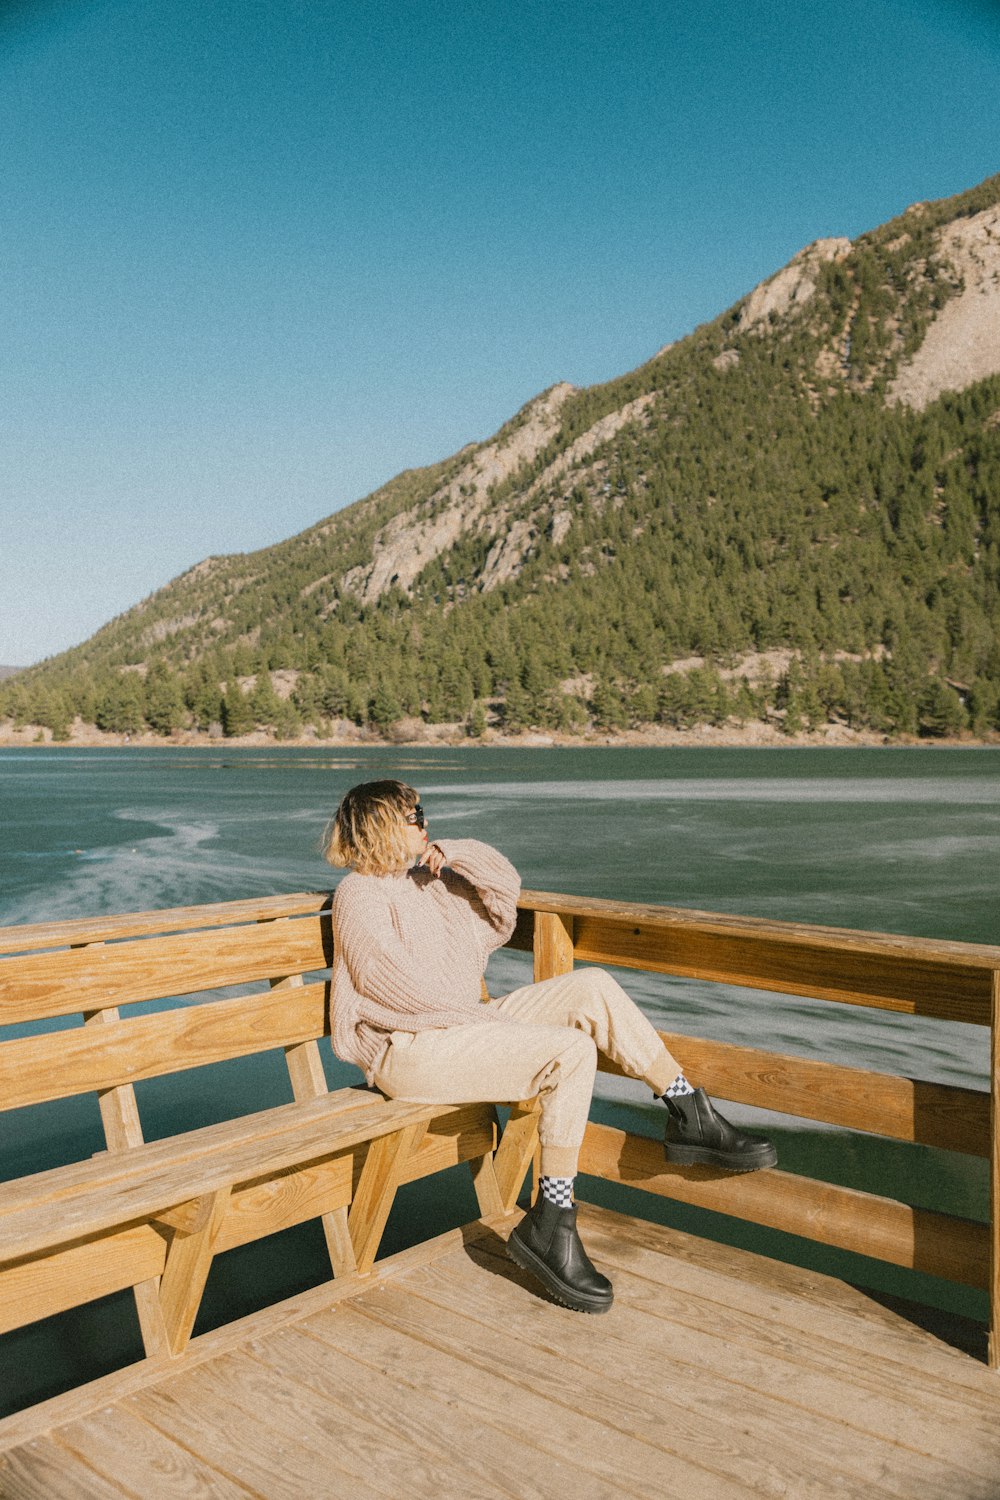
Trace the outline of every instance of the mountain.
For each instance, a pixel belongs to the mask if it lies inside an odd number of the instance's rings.
[[[400,720],[584,732],[655,723],[678,727],[765,719],[789,731],[835,723],[892,735],[996,732],[1000,715],[1000,175],[952,199],[921,204],[856,240],[820,239],[728,311],[617,380],[585,390],[559,383],[530,402],[491,438],[430,467],[404,472],[376,492],[283,543],[251,554],[210,557],[98,631],[89,641],[0,685],[0,712],[65,734],[74,715],[116,732],[220,724],[229,735],[266,725],[280,736],[345,720],[387,731]]]

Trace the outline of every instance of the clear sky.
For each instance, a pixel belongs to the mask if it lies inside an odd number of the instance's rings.
[[[735,301],[817,236],[861,233],[918,200],[951,195],[1000,170],[1000,3],[974,0],[528,0],[0,0],[0,664],[25,664],[67,647],[208,554],[252,550],[292,535],[393,476],[488,436],[524,402],[559,379],[587,385],[623,373]]]

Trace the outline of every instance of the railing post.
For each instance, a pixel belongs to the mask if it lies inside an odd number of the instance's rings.
[[[990,1114],[990,1247],[988,1364],[991,1370],[1000,1370],[1000,971],[993,971],[991,978]]]
[[[535,983],[571,972],[574,964],[574,918],[570,915],[537,911],[534,915],[534,936],[533,941],[534,979]]]
[[[574,916],[535,910],[534,916],[533,953],[533,978],[535,983],[571,972],[574,966]],[[532,1164],[532,1202],[537,1194],[540,1171],[540,1154],[537,1132],[537,1107],[532,1115],[523,1117],[519,1123],[523,1126],[525,1120],[530,1121],[530,1137]],[[513,1206],[520,1184],[518,1180],[511,1193],[508,1185],[509,1208]],[[522,1182],[526,1164],[526,1160],[519,1173]],[[522,1101],[521,1109],[527,1108],[529,1101]],[[514,1122],[513,1116],[507,1130]]]

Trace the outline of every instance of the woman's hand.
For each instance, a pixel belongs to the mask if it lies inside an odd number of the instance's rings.
[[[439,878],[446,862],[444,853],[437,844],[429,844],[418,861],[418,866],[426,867],[434,877]]]

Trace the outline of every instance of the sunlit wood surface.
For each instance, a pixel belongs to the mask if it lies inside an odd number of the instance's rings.
[[[652,1500],[726,1500],[730,1497],[987,1500],[1000,1494],[1000,1385],[974,1350],[961,1349],[841,1282],[603,1210],[583,1208],[580,1222],[589,1251],[615,1282],[616,1304],[605,1317],[576,1315],[548,1301],[502,1253],[511,1218],[447,1235],[377,1266],[372,1277],[340,1280],[194,1341],[179,1361],[152,1360],[0,1424],[0,1494],[7,1500],[97,1497],[289,1497],[315,1496],[546,1497],[650,1496]]]

